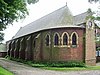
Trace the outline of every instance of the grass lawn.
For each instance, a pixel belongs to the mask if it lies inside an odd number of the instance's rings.
[[[100,70],[100,66],[86,66],[84,63],[80,62],[73,61],[67,62],[37,62],[27,61],[19,59],[12,58],[11,60],[12,60],[16,61],[21,62],[30,66],[33,67],[44,69],[49,70],[62,71],[79,71],[92,70]]]
[[[72,68],[68,67],[60,67],[62,68],[58,67],[40,67],[40,68],[49,70],[62,71],[78,71],[91,70],[100,70],[100,66],[89,66],[87,67],[70,67]]]
[[[32,64],[31,62],[30,66],[39,68],[49,70],[62,71],[78,71],[91,70],[100,70],[100,66],[90,66],[78,67],[53,67],[45,66],[45,64]]]
[[[66,65],[66,63],[62,64],[58,63],[58,64],[53,63],[55,64],[49,64],[51,63],[47,64],[48,63],[44,64],[42,63],[37,63],[28,62],[24,64],[27,64],[33,67],[44,69],[49,70],[62,71],[79,71],[92,70],[100,70],[100,66],[88,66],[81,64],[80,63],[77,67],[70,66],[72,65],[78,64],[77,63],[73,64],[75,63],[72,64],[68,64],[71,65],[68,67],[64,67],[63,65],[67,66]],[[79,66],[81,67],[78,67]]]
[[[14,74],[1,67],[0,68],[0,75],[14,75]]]

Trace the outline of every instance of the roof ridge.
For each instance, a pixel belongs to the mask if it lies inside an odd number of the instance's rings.
[[[87,11],[82,13],[81,13],[74,16],[72,17],[74,17],[87,13]]]

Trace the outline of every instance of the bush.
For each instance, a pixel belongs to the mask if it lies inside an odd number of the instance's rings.
[[[85,64],[83,62],[78,62],[78,61],[68,61],[68,62],[34,62],[32,66],[34,66],[34,67],[41,67],[42,66],[42,67],[85,67]],[[38,65],[36,65],[37,63]],[[35,64],[35,65],[34,64]],[[39,65],[39,66],[38,66]]]
[[[11,60],[12,60],[26,64],[27,64],[33,67],[85,67],[85,64],[83,62],[77,61],[65,61],[61,62],[63,61],[53,62],[54,61],[50,62],[37,62],[29,61],[21,59],[19,59],[7,56],[6,58],[10,59]]]

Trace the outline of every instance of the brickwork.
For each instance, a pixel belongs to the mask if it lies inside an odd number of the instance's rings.
[[[25,38],[22,38],[20,42],[20,46],[19,53],[19,58],[24,59],[25,59],[25,50],[26,46],[25,45],[25,40],[26,42]]]
[[[32,60],[32,41],[31,43],[32,39],[31,36],[28,36],[26,40],[26,44],[25,55],[25,59],[28,60]]]
[[[96,49],[95,46],[96,48],[95,43],[95,31],[93,22],[92,21],[92,26],[90,28],[88,24],[89,21],[87,21],[86,32],[86,44],[85,55],[86,53],[85,57],[85,61],[87,65],[95,65],[96,63]]]
[[[52,32],[52,36],[50,37],[51,41],[51,43],[49,47],[46,47],[45,44],[45,38],[42,40],[44,40],[43,47],[43,57],[44,55],[43,59],[46,60],[50,60],[51,59],[53,61],[64,61],[73,60],[84,61],[84,44],[83,40],[84,34],[84,29],[76,28],[78,29],[70,28],[64,28],[60,29],[55,29],[50,32],[50,30],[48,31],[42,32],[45,34],[43,35],[50,34],[50,36]],[[76,32],[78,35],[79,36],[78,43],[77,47],[73,48],[72,48],[70,43],[69,44],[69,48],[68,46],[64,47],[62,46],[61,41],[61,35],[65,32],[66,32],[70,35],[69,36],[74,32]],[[60,45],[58,47],[54,47],[54,42],[53,38],[55,38],[53,36],[55,32],[59,33],[60,37]],[[70,41],[70,39],[68,40]]]
[[[86,34],[86,39],[87,37],[86,42],[86,52],[85,49],[85,45],[84,41],[85,41],[84,39],[85,35],[85,29],[83,28],[58,28],[60,29],[56,29],[46,30],[32,34],[31,33],[32,38],[31,39],[27,39],[31,36],[29,35],[28,35],[24,37],[23,36],[20,40],[20,46],[18,52],[19,50],[19,58],[22,59],[30,60],[35,61],[70,61],[74,60],[79,61],[83,61],[83,63],[85,59],[86,64],[90,64],[92,65],[96,64],[93,62],[95,62],[94,45],[93,37],[89,37],[94,33],[93,31],[89,31],[88,33],[89,35]],[[71,44],[71,35],[74,31],[75,32],[78,34],[78,43],[74,48]],[[67,32],[69,36],[69,41],[68,46],[63,46],[61,42],[62,40],[62,34],[65,32]],[[60,40],[59,38],[60,43],[58,47],[57,45],[55,48],[54,43],[54,35],[56,31],[59,35]],[[45,42],[45,38],[46,34],[49,34],[50,36],[50,45],[48,46],[46,46]],[[25,38],[23,41],[22,38]],[[35,39],[35,43],[34,45],[34,41]],[[24,46],[25,41],[26,43]],[[16,48],[16,43],[15,46]]]
[[[14,58],[18,58],[19,54],[19,47],[20,49],[19,43],[20,45],[19,40],[16,40],[15,43],[15,47],[14,54]]]
[[[35,41],[36,45],[35,43],[34,54],[34,61],[41,61],[41,57],[42,59],[41,54],[42,54],[41,51],[42,50],[41,47],[41,38],[40,40],[41,36],[40,38],[41,34],[39,33],[37,34],[35,40],[36,38],[36,43]]]

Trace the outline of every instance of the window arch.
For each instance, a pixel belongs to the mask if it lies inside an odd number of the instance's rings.
[[[58,33],[55,33],[54,36],[54,44],[55,46],[59,45],[60,41],[59,42],[60,37]]]
[[[78,34],[75,32],[74,31],[71,35],[71,44],[74,45],[78,45]]]
[[[62,45],[68,45],[69,43],[69,36],[67,32],[64,32],[62,35]]]
[[[45,40],[46,47],[47,46],[51,45],[50,44],[50,36],[51,35],[47,34]]]
[[[77,45],[76,41],[77,42],[76,36],[75,32],[72,37],[72,45]]]

